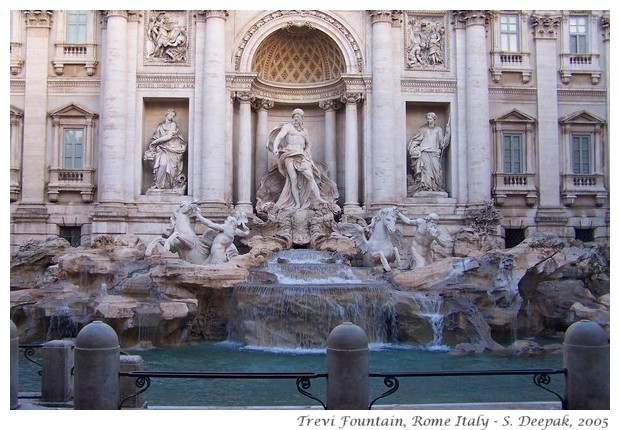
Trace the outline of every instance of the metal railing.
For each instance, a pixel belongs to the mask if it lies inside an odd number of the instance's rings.
[[[130,372],[120,372],[119,376],[136,378],[136,386],[140,390],[121,400],[119,404],[119,410],[126,401],[147,391],[151,384],[151,378],[190,378],[213,379],[295,379],[298,392],[303,395],[319,403],[325,410],[328,406],[320,399],[306,390],[311,389],[312,379],[321,378],[327,378],[327,373],[303,372],[265,372],[251,373],[180,371],[132,371]],[[551,375],[566,375],[566,369],[519,369],[515,370],[476,370],[472,371],[404,372],[369,372],[369,378],[383,378],[383,384],[389,389],[372,400],[369,404],[368,409],[372,409],[373,405],[379,400],[395,394],[400,388],[399,378],[440,377],[493,376],[503,376],[530,375],[534,385],[556,396],[561,403],[562,409],[566,409],[566,401],[561,395],[547,387],[551,382]]]

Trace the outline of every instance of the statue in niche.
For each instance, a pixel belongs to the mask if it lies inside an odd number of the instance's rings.
[[[148,58],[155,58],[167,62],[182,62],[187,60],[187,32],[185,26],[181,25],[178,21],[172,23],[169,17],[165,12],[159,12],[155,18],[149,19],[149,24],[147,34],[148,39],[152,44],[152,48],[148,54]]]
[[[235,236],[248,237],[250,232],[247,226],[247,216],[242,212],[230,216],[221,224],[214,223],[203,216],[195,200],[190,200],[181,203],[170,219],[170,224],[162,236],[152,241],[146,248],[145,255],[150,256],[157,245],[162,246],[164,251],[169,251],[178,254],[181,259],[190,263],[200,265],[224,263],[239,255],[238,251],[234,243]],[[209,228],[203,235],[196,235],[190,218],[194,215],[203,224]]]
[[[444,43],[445,29],[442,21],[430,18],[424,19],[413,17],[409,19],[409,36],[406,45],[406,63],[409,68],[423,68],[427,66],[440,66],[444,64],[445,60],[444,51],[443,47]]]
[[[292,121],[272,131],[267,147],[278,159],[277,165],[261,180],[261,186],[257,194],[257,207],[260,212],[272,212],[284,209],[300,209],[328,207],[332,210],[340,211],[335,202],[338,196],[336,184],[329,178],[325,168],[314,163],[311,154],[311,144],[308,138],[307,131],[303,126],[303,110],[298,108],[292,111]]]
[[[413,176],[413,184],[414,192],[421,191],[444,191],[442,164],[442,157],[444,149],[449,145],[451,133],[449,119],[446,127],[445,134],[442,128],[435,124],[437,117],[435,113],[430,112],[426,114],[427,124],[421,127],[410,140],[407,147],[410,159],[410,165]]]
[[[303,124],[304,111],[298,108],[292,111],[292,121],[273,130],[270,134],[267,147],[277,158],[277,164],[264,175],[260,182],[256,196],[256,210],[258,217],[253,220],[259,234],[251,239],[253,247],[268,248],[272,250],[287,249],[295,245],[308,245],[314,249],[337,250],[342,246],[350,246],[350,240],[342,236],[334,235],[332,229],[335,214],[341,212],[336,200],[339,196],[336,184],[329,177],[325,163],[314,163],[311,154],[311,144]]]
[[[165,120],[158,125],[152,137],[144,154],[143,159],[153,163],[153,184],[149,190],[169,190],[175,193],[182,194],[185,192],[186,184],[186,178],[183,172],[183,168],[184,164],[183,159],[187,146],[187,142],[174,120],[176,113],[173,109],[168,109],[165,114]]]
[[[408,225],[416,226],[417,228],[413,236],[410,248],[409,265],[409,269],[420,268],[432,264],[434,260],[432,246],[434,242],[444,247],[448,246],[448,241],[442,236],[438,227],[439,217],[435,213],[431,213],[424,218],[410,219],[398,211],[397,217],[403,222]]]

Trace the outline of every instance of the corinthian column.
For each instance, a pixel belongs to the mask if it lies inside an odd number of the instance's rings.
[[[45,193],[45,178],[47,162],[46,146],[47,102],[47,76],[49,65],[49,37],[52,18],[52,11],[42,10],[28,10],[24,12],[26,20],[27,41],[25,55],[26,62],[25,73],[25,80],[27,84],[24,89],[23,151],[25,155],[22,166],[22,203],[29,204],[37,203],[43,205]]]
[[[232,181],[231,170],[232,152],[231,147],[226,140],[226,130],[227,118],[225,64],[226,59],[225,40],[225,23],[227,12],[220,10],[207,10],[206,15],[204,65],[204,79],[203,120],[202,153],[203,161],[202,166],[204,174],[202,186],[202,198],[206,203],[216,206],[226,207],[231,200],[232,194]]]
[[[371,119],[372,123],[371,142],[371,205],[391,204],[395,203],[397,188],[395,182],[394,167],[395,161],[394,122],[394,110],[393,101],[398,89],[394,88],[391,34],[392,34],[392,11],[368,11],[371,17],[372,27],[372,90]]]
[[[336,110],[340,108],[341,104],[335,100],[327,100],[319,102],[319,107],[325,111],[325,162],[328,168],[330,178],[335,182],[337,182],[336,139]]]
[[[360,207],[359,202],[359,162],[358,139],[357,104],[362,101],[362,93],[346,93],[341,97],[341,101],[345,104],[345,139],[344,152],[345,192],[344,213],[359,212]]]
[[[253,102],[253,106],[257,113],[256,135],[255,152],[255,191],[258,190],[261,179],[268,172],[268,150],[265,148],[269,138],[268,121],[268,110],[274,107],[275,103],[271,100],[261,99],[257,99]]]
[[[560,207],[560,167],[562,163],[558,162],[560,155],[560,143],[558,135],[558,115],[557,80],[558,71],[556,46],[560,21],[560,16],[552,16],[548,14],[533,14],[532,21],[534,32],[537,78],[537,128],[538,156],[539,200],[541,208]]]
[[[128,174],[122,170],[126,160],[127,124],[127,105],[125,97],[127,93],[127,38],[128,12],[124,10],[109,10],[105,12],[106,20],[106,33],[102,56],[104,60],[101,82],[102,103],[101,124],[101,136],[99,148],[98,177],[99,189],[99,200],[103,203],[124,203],[126,190],[125,179]]]
[[[484,11],[469,10],[459,12],[459,18],[465,22],[466,48],[466,90],[467,154],[468,204],[478,204],[490,198],[491,188],[491,156],[489,112],[488,85],[488,73],[486,42],[486,23],[488,12]]]
[[[236,155],[235,172],[237,187],[237,199],[236,206],[237,210],[251,214],[253,209],[251,201],[252,165],[251,161],[252,157],[251,114],[251,104],[255,98],[251,92],[236,92],[235,97],[239,102],[240,106],[239,119],[239,137],[238,150]]]

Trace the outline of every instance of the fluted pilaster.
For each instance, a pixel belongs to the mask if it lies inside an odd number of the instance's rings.
[[[341,98],[342,103],[345,104],[345,152],[344,156],[345,190],[345,194],[344,213],[356,212],[360,207],[359,197],[360,179],[360,165],[358,145],[358,136],[357,105],[363,101],[363,95],[360,93],[346,93]]]
[[[337,166],[336,143],[336,111],[342,107],[342,104],[337,100],[326,100],[319,102],[319,107],[324,110],[325,114],[325,162],[328,168],[330,177],[333,181],[337,182]]]
[[[255,95],[249,91],[238,91],[233,95],[239,104],[239,136],[234,173],[236,179],[237,189],[237,197],[236,206],[238,210],[248,213],[252,213],[251,195],[252,183],[252,154],[251,117],[252,103],[255,99]]]

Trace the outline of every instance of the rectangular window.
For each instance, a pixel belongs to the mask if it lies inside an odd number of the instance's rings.
[[[87,39],[87,10],[73,10],[67,12],[67,34],[66,43],[75,44],[86,43]]]
[[[72,247],[79,247],[81,244],[81,226],[59,226],[59,236],[65,239],[69,242]]]
[[[503,134],[503,153],[504,173],[523,173],[522,158],[522,134]]]
[[[511,15],[500,15],[500,36],[501,50],[504,52],[520,52],[519,39],[519,15],[509,14]]]
[[[587,17],[569,17],[569,29],[570,51],[571,54],[585,54],[589,52],[588,43],[588,24]]]
[[[84,129],[80,128],[64,128],[63,133],[64,163],[63,166],[66,169],[82,169],[84,164],[83,162],[84,150]]]
[[[589,135],[572,135],[572,156],[573,174],[591,174],[591,140]]]

